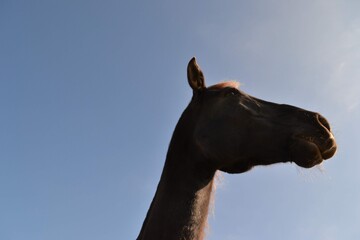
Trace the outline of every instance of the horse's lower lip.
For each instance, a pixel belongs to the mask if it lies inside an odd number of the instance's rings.
[[[334,155],[337,149],[335,139],[331,137],[325,139],[321,138],[298,135],[299,136],[294,136],[293,141],[290,146],[290,157],[298,166],[306,168],[310,168],[321,163],[324,160],[328,159]]]
[[[310,137],[301,136],[296,138],[301,139],[306,141],[310,144],[314,144],[319,150],[321,154],[321,157],[325,160],[331,158],[335,153],[337,149],[337,146],[334,138],[331,133],[331,137],[322,144],[320,146],[319,143],[316,142],[318,141],[314,141],[314,138]]]
[[[290,146],[290,159],[294,162],[299,166],[305,168],[310,168],[318,164],[320,164],[323,160],[319,146],[314,143],[311,138],[307,138],[300,136],[296,136]]]

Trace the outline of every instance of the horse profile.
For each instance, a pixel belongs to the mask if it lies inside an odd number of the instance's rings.
[[[238,89],[238,84],[234,82],[223,82],[206,88],[204,76],[194,57],[189,62],[187,69],[188,82],[193,92],[192,99],[180,118],[172,137],[160,181],[137,240],[199,240],[204,239],[204,228],[207,222],[208,210],[214,183],[214,177],[217,170],[229,173],[242,173],[258,165],[267,165],[283,162],[293,162],[304,168],[310,168],[333,156],[336,152],[337,146],[328,121],[320,114],[292,106],[268,102],[251,96]]]

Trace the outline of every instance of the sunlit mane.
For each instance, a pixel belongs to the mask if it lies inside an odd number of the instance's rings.
[[[239,82],[235,81],[228,81],[224,82],[218,83],[207,88],[210,89],[220,89],[228,87],[235,88],[239,88],[240,84]]]

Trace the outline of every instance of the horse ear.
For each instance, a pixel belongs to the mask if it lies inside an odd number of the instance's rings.
[[[189,61],[187,69],[187,74],[188,82],[192,89],[195,91],[201,90],[206,88],[205,83],[205,79],[203,74],[200,68],[196,62],[195,56]]]

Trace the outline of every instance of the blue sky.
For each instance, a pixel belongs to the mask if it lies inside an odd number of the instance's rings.
[[[310,1],[117,1],[13,1],[1,0],[0,5],[0,201],[0,239],[14,240],[65,239],[135,239],[154,194],[162,169],[169,141],[177,120],[192,96],[186,78],[186,64],[192,56],[196,56],[210,85],[223,80],[233,79],[241,82],[241,89],[250,94],[269,101],[290,104],[322,113],[332,124],[339,147],[337,155],[317,168],[305,170],[290,164],[280,164],[268,167],[258,167],[247,173],[238,175],[223,174],[217,190],[215,208],[210,220],[209,240],[257,239],[284,239],[351,240],[360,239],[360,165],[359,160],[360,80],[360,32],[359,1],[322,0]]]

